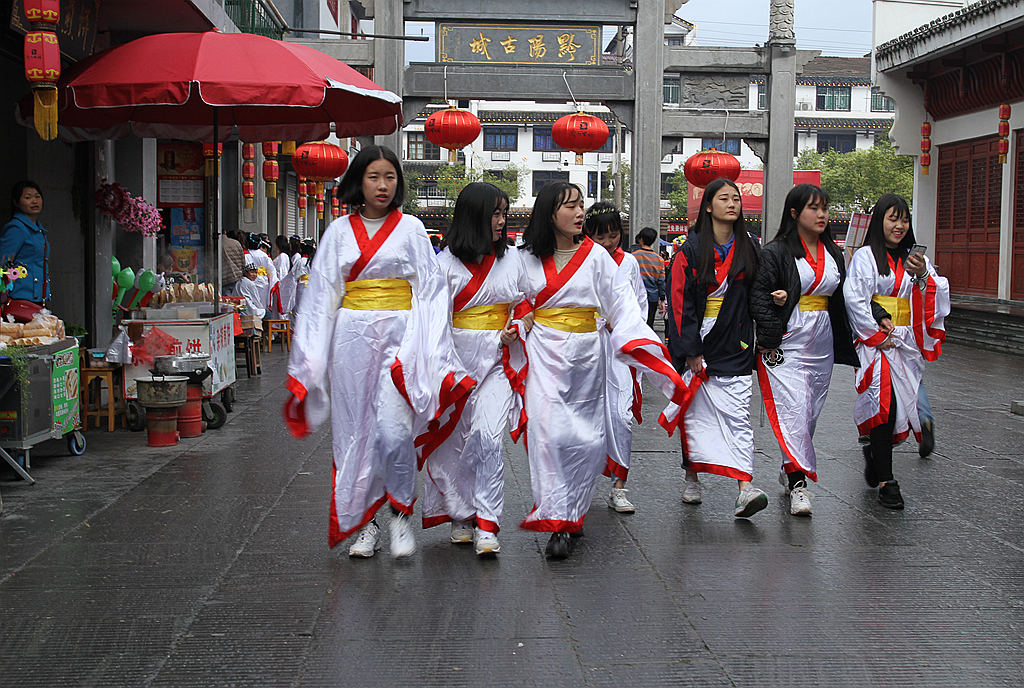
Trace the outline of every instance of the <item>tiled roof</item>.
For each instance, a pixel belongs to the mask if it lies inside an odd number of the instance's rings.
[[[831,129],[864,129],[876,131],[884,131],[890,129],[893,124],[893,119],[840,118],[795,117],[794,126],[798,128]]]
[[[566,112],[511,111],[481,111],[477,114],[481,124],[513,124],[519,126],[524,126],[536,124],[552,124],[558,119],[570,113]],[[588,113],[600,118],[608,125],[614,125],[615,119],[611,113],[592,112]]]
[[[836,79],[849,81],[854,80],[870,83],[871,57],[842,57],[820,56],[809,61],[797,77],[797,83],[806,83],[805,80],[812,79]]]
[[[1021,4],[1021,0],[981,0],[938,18],[928,23],[878,46],[875,51],[876,58],[888,55],[896,50],[924,40],[929,37],[943,32],[951,28],[970,22],[984,15],[995,11],[1001,7]]]

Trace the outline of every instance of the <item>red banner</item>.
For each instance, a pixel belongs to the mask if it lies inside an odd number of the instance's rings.
[[[741,194],[742,211],[747,215],[754,213],[761,214],[763,207],[763,170],[742,170],[736,182]],[[688,202],[688,219],[692,225],[697,216],[700,202],[704,189],[690,184]],[[821,174],[820,170],[798,170],[793,173],[793,185],[806,183],[820,186]]]

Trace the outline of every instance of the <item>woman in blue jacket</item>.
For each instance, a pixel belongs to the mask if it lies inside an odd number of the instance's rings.
[[[31,181],[20,181],[12,187],[11,195],[12,217],[0,232],[0,266],[12,260],[26,268],[29,274],[25,277],[15,280],[7,293],[11,299],[23,299],[41,305],[50,298],[48,257],[49,259],[49,245],[45,230],[37,221],[42,210],[43,200],[39,185]]]

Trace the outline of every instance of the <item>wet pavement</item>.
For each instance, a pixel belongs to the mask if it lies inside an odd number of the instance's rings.
[[[508,444],[505,526],[497,559],[477,560],[471,548],[449,545],[447,526],[417,532],[418,552],[408,560],[393,560],[385,549],[372,560],[349,560],[346,544],[328,551],[329,436],[325,428],[300,443],[281,424],[283,354],[264,355],[264,376],[237,384],[237,404],[225,427],[170,448],[147,448],[144,433],[89,431],[86,455],[68,457],[59,441],[33,452],[34,487],[0,466],[0,686],[398,686],[1018,686],[1024,667],[1024,417],[1009,414],[1010,401],[1024,398],[1024,359],[948,345],[945,356],[925,374],[938,425],[936,454],[923,461],[912,443],[897,449],[894,468],[908,506],[904,512],[885,511],[865,484],[852,416],[852,370],[838,369],[818,430],[819,472],[812,519],[791,517],[778,482],[778,448],[755,406],[756,483],[770,494],[769,507],[749,520],[733,519],[734,481],[707,476],[702,506],[682,505],[678,442],[652,423],[663,402],[652,389],[645,398],[645,424],[636,432],[629,496],[639,507],[635,515],[618,515],[605,506],[602,486],[570,560],[550,563],[542,556],[546,536],[515,528],[531,504],[526,458],[520,446]]]

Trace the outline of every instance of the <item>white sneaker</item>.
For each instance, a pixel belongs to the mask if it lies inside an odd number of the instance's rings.
[[[500,545],[496,534],[475,527],[474,532],[474,547],[476,555],[481,555],[496,554],[500,552]]]
[[[612,487],[607,500],[608,506],[617,512],[622,513],[635,513],[635,506],[626,498],[627,488],[618,488]]]
[[[415,542],[409,518],[401,513],[392,517],[390,524],[390,547],[392,556],[397,558],[411,556],[415,551]]]
[[[790,511],[791,515],[806,516],[812,515],[811,499],[811,495],[804,481],[800,481],[790,492]]]
[[[696,505],[702,503],[702,489],[701,484],[697,481],[684,480],[684,488],[682,494],[682,500],[684,503]]]
[[[451,525],[450,541],[455,544],[465,544],[473,542],[474,531],[472,522],[466,521],[459,522],[455,521]]]
[[[736,500],[734,515],[737,517],[749,517],[766,507],[768,503],[767,495],[761,490],[757,488],[749,487],[740,492]]]
[[[359,532],[355,542],[349,548],[349,557],[368,558],[373,557],[375,552],[381,548],[380,539],[380,529],[374,521],[369,521]]]

